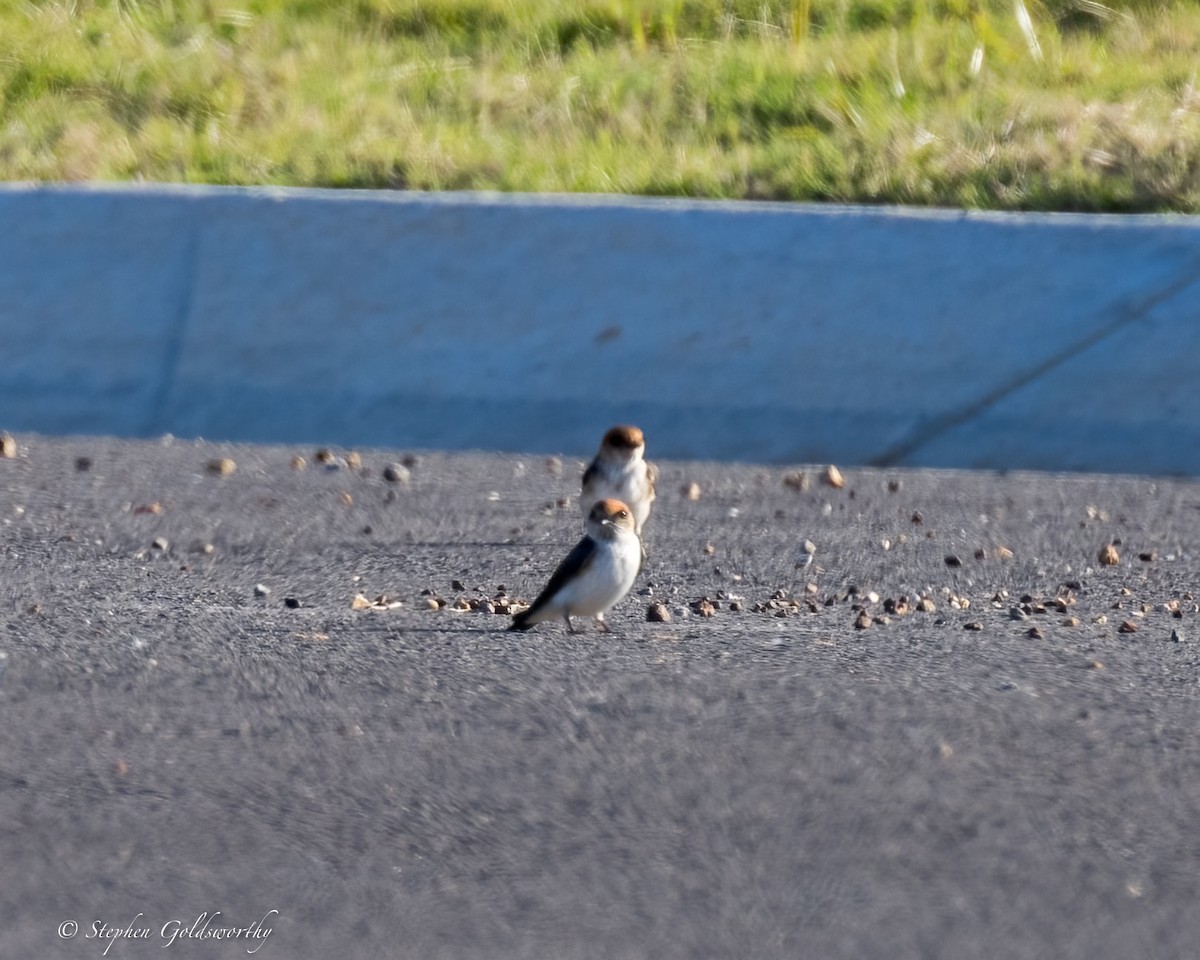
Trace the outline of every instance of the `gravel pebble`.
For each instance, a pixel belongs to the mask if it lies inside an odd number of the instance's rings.
[[[402,483],[406,484],[410,482],[411,476],[410,470],[402,464],[397,462],[388,464],[383,471],[383,476],[386,481],[393,483]]]
[[[664,603],[651,603],[647,608],[646,613],[646,620],[650,622],[671,622],[672,618],[670,611]]]

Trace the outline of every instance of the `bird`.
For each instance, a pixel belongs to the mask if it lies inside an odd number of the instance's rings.
[[[585,518],[596,502],[605,499],[616,499],[626,504],[634,518],[635,532],[640,538],[656,495],[655,490],[659,472],[657,466],[644,460],[645,440],[642,430],[635,426],[621,425],[612,427],[605,433],[596,455],[583,474],[580,504]]]
[[[570,633],[578,633],[571,623],[571,616],[594,617],[601,631],[610,632],[603,615],[629,593],[641,567],[642,551],[633,514],[628,505],[617,499],[607,498],[594,503],[588,515],[585,535],[559,565],[544,588],[529,608],[515,615],[509,630],[523,631],[547,620],[563,618]]]

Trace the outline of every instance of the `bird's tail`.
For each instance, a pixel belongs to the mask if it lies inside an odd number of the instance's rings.
[[[530,629],[535,625],[530,620],[529,615],[530,611],[526,610],[514,615],[513,621],[506,630],[511,631],[525,631]]]

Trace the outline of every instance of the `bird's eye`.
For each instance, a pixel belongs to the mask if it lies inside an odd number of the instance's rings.
[[[618,516],[623,518],[628,516],[628,512],[625,510],[621,510],[618,512]]]

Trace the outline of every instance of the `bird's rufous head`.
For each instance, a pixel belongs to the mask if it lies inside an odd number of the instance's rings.
[[[621,529],[636,533],[636,525],[632,512],[626,504],[620,500],[608,498],[597,501],[590,510],[588,518],[588,524],[589,530],[601,536],[610,537],[615,535],[616,530]]]
[[[601,446],[602,451],[610,452],[621,457],[629,457],[644,450],[645,442],[643,431],[635,426],[621,425],[612,427],[604,435]]]

